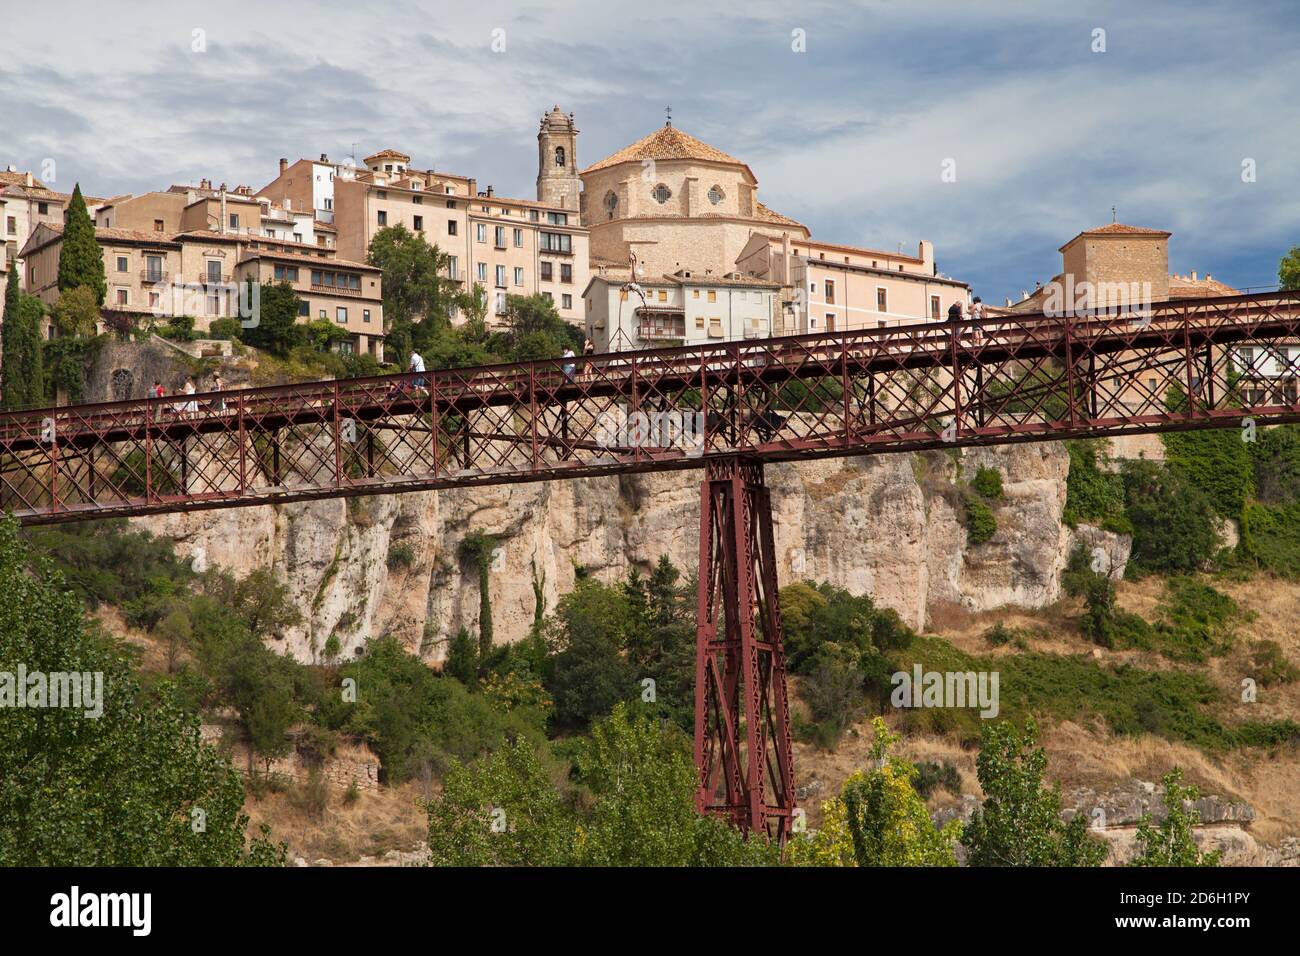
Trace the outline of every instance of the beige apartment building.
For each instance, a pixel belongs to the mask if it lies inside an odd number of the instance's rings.
[[[499,197],[491,186],[479,191],[475,178],[411,167],[410,155],[387,148],[364,159],[364,168],[348,162],[333,165],[324,153],[318,161],[303,159],[291,164],[281,159],[279,176],[255,194],[297,211],[310,205],[317,220],[335,229],[340,255],[359,262],[366,259],[371,240],[380,229],[400,224],[425,238],[449,256],[447,276],[467,289],[478,283],[488,293],[489,321],[504,316],[506,295],[543,295],[552,300],[562,318],[579,325],[585,319],[580,294],[588,276],[588,234],[576,209],[549,202]],[[544,123],[539,135],[539,155],[549,154],[549,132]],[[539,170],[539,180],[550,178],[545,170]],[[574,162],[570,151],[565,162]]]
[[[1,238],[4,244],[4,258],[21,260],[21,251],[39,225],[46,224],[63,224],[72,195],[68,193],[60,193],[50,189],[30,172],[21,172],[11,165],[0,173],[0,200],[3,204],[0,223],[3,227]],[[94,210],[106,200],[82,195],[93,216]],[[26,272],[19,261],[20,286],[27,291]]]
[[[935,265],[933,247],[929,241],[919,242],[916,256],[828,243],[755,234],[735,261],[738,271],[778,283],[785,290],[776,334],[800,334],[877,328],[917,321],[945,319],[950,306],[955,303],[965,307],[970,297],[968,284],[939,274]]]
[[[174,232],[98,226],[95,233],[102,250],[108,287],[101,330],[111,324],[123,327],[175,316],[193,316],[196,330],[204,332],[219,318],[242,317],[239,285],[247,280],[290,283],[299,297],[300,320],[328,319],[351,334],[340,350],[382,357],[383,327],[381,271],[366,264],[339,258],[335,251],[257,235],[204,231]],[[29,290],[51,307],[58,301],[58,264],[63,238],[63,224],[42,224],[23,250]],[[52,321],[45,332],[52,338],[54,331]],[[152,212],[151,203],[138,208]]]
[[[598,352],[620,351],[772,337],[779,314],[780,286],[776,283],[732,273],[724,276],[681,270],[675,273],[632,282],[629,268],[599,267],[584,291],[587,312],[586,333]]]

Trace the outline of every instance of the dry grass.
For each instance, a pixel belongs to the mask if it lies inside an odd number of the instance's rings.
[[[250,791],[244,808],[250,817],[249,833],[256,833],[261,823],[270,826],[272,839],[287,843],[290,862],[300,857],[310,863],[322,858],[337,863],[355,862],[364,856],[377,857],[390,850],[408,851],[423,845],[427,836],[427,818],[421,805],[421,788],[413,783],[375,790],[360,790],[355,801],[348,802],[344,788],[328,786],[325,809],[318,819],[299,807],[293,787],[280,793],[267,792],[260,798]]]

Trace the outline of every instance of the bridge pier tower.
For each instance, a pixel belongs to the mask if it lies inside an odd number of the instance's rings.
[[[699,779],[695,805],[700,812],[721,815],[747,833],[764,832],[783,846],[791,831],[794,808],[792,753],[770,494],[764,482],[763,462],[738,456],[707,462],[701,493],[695,700],[695,761]]]

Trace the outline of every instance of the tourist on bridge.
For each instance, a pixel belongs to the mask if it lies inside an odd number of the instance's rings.
[[[571,382],[575,380],[575,363],[571,360],[575,357],[575,353],[572,348],[566,346],[563,353],[563,357],[566,361],[562,366],[565,377]]]
[[[219,372],[213,375],[212,391],[220,393],[225,390],[225,384]],[[224,396],[218,394],[211,403],[212,410],[220,413],[225,411],[225,403]]]
[[[408,362],[408,370],[412,373],[419,373],[420,377],[415,378],[412,383],[412,388],[423,388],[426,382],[422,376],[426,369],[423,357],[418,352],[413,349]]]

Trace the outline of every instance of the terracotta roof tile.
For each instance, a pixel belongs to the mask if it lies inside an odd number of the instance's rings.
[[[695,138],[675,127],[665,126],[583,170],[583,174],[628,162],[639,162],[646,159],[657,160],[691,159],[730,164],[740,166],[744,165],[741,161]]]

